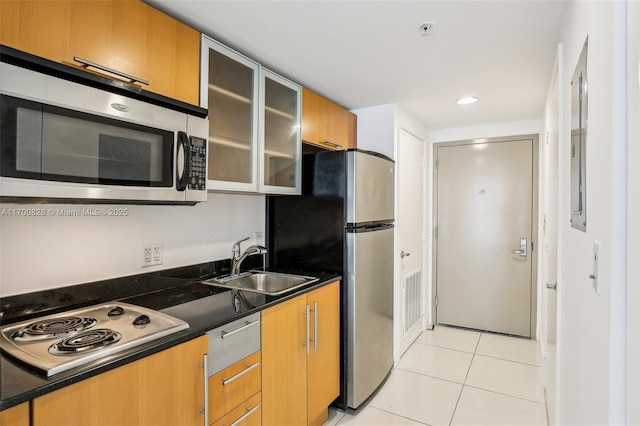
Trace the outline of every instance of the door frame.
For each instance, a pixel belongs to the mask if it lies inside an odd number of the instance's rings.
[[[538,220],[539,210],[539,195],[538,191],[539,183],[539,134],[529,134],[500,137],[482,138],[434,143],[432,150],[432,171],[433,175],[432,202],[432,229],[433,233],[432,244],[432,277],[433,289],[430,302],[433,314],[433,323],[437,325],[437,308],[436,301],[438,284],[437,279],[437,234],[438,220],[437,216],[438,206],[437,148],[448,146],[472,145],[480,143],[499,143],[527,139],[532,141],[532,194],[531,239],[532,246],[531,255],[532,266],[531,271],[531,281],[530,331],[531,339],[537,339],[538,307],[538,296],[540,284],[538,281],[539,263],[538,253],[539,249],[538,235],[539,225]]]
[[[425,329],[425,324],[428,314],[427,305],[429,287],[428,283],[426,258],[428,245],[426,239],[427,223],[426,225],[428,196],[427,189],[427,163],[428,151],[426,139],[407,127],[399,126],[397,136],[398,143],[395,151],[396,165],[396,186],[395,209],[394,213],[396,220],[395,250],[394,257],[396,264],[394,268],[394,364],[399,364],[400,358]],[[400,216],[400,187],[402,183],[399,179],[400,155],[400,140],[402,131],[420,141],[422,145],[422,182],[423,194],[421,218],[422,252],[420,259],[420,266],[422,270],[422,296],[420,303],[422,317],[418,324],[419,330],[410,344],[405,337],[404,326],[404,283],[399,259],[401,250],[400,231],[400,226],[397,222]]]

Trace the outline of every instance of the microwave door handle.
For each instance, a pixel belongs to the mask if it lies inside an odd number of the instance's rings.
[[[187,188],[189,176],[191,175],[190,170],[190,156],[189,141],[188,136],[185,132],[179,131],[178,134],[178,140],[179,144],[178,148],[178,152],[180,152],[180,146],[182,149],[183,157],[183,161],[182,174],[180,174],[179,166],[176,170],[177,188],[178,191],[183,191]],[[177,157],[178,167],[179,165],[180,157],[178,154]]]

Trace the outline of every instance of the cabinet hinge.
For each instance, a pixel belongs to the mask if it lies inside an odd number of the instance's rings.
[[[437,171],[439,168],[439,158],[436,158],[435,161],[435,167]]]
[[[545,133],[546,145],[549,145],[550,139],[549,135],[549,131],[546,131]]]
[[[434,230],[434,238],[437,239],[438,237],[438,226],[436,226]]]
[[[423,168],[426,168],[428,166],[428,162],[427,158],[423,158]]]
[[[436,295],[434,299],[435,308],[436,307],[438,307],[438,296]]]

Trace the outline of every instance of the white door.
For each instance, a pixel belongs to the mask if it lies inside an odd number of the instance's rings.
[[[547,103],[545,144],[543,151],[543,189],[542,204],[543,218],[542,241],[543,253],[541,258],[542,262],[542,281],[545,285],[542,290],[541,300],[542,320],[542,337],[544,382],[549,426],[555,425],[556,402],[556,376],[557,320],[558,244],[558,160],[559,156],[558,145],[559,123],[558,76],[556,72],[553,79]]]
[[[530,337],[532,326],[532,285],[533,189],[533,156],[534,142],[533,138],[516,140],[441,146],[437,147],[436,250],[436,323]]]
[[[400,268],[401,293],[399,299],[399,314],[395,318],[401,318],[400,330],[400,348],[398,355],[402,354],[421,333],[424,313],[423,305],[424,293],[423,253],[424,209],[424,142],[403,129],[401,129],[399,138],[397,170],[398,176],[398,217],[397,224],[399,239],[397,260]]]

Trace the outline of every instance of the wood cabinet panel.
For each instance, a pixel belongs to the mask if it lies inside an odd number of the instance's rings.
[[[260,391],[261,387],[261,352],[257,352],[216,374],[209,378],[209,399],[208,403],[209,411],[209,420],[216,421],[253,395]],[[224,381],[242,373],[245,369],[247,372],[225,385]],[[259,366],[251,368],[257,364]]]
[[[344,108],[328,100],[308,89],[303,88],[302,116],[302,140],[308,143],[320,146],[327,149],[341,150],[356,147],[357,139],[356,135],[357,129],[357,116]]]
[[[5,426],[30,426],[29,413],[29,404],[30,403],[26,402],[21,404],[5,410],[0,412],[0,425]]]
[[[340,376],[340,340],[339,336],[340,330],[340,283],[336,282],[309,293],[307,297],[307,302],[313,311],[311,317],[313,326],[311,331],[314,341],[311,346],[308,358],[307,368],[308,378],[308,423],[322,425],[327,418],[327,407],[339,396]],[[317,320],[317,328],[314,326]]]
[[[32,426],[53,425],[73,426],[130,425],[201,425],[204,417],[198,410],[204,405],[204,372],[199,366],[208,348],[206,336],[198,338],[174,347],[47,394],[32,401]]]
[[[306,340],[306,322],[303,314],[306,310],[306,296],[303,295],[269,308],[263,311],[261,320],[262,330],[262,354],[263,358],[262,375],[262,421],[265,426],[300,425],[305,425],[307,417],[306,402],[306,349],[303,344]]]
[[[340,282],[336,282],[268,309],[262,312],[263,401],[263,422],[264,426],[297,425],[322,425],[327,418],[327,407],[339,394],[340,354],[339,350],[340,292]],[[309,332],[309,342],[308,351],[304,344],[307,340],[307,323]],[[308,324],[306,316],[307,307],[309,307]]]
[[[242,416],[246,416],[240,424],[243,426],[261,426],[262,422],[261,417],[262,417],[261,402],[261,393],[259,392],[224,416],[220,419],[212,424],[212,426],[227,426],[232,424],[242,418]]]
[[[147,80],[150,84],[141,88],[195,105],[199,104],[199,70],[200,36],[197,31],[138,0],[72,0],[58,1],[36,0],[4,1],[0,3],[0,43],[58,62],[75,65],[74,56]],[[112,78],[122,78],[108,75]]]
[[[16,1],[4,0],[0,2],[0,43],[21,50],[59,62],[68,56],[71,25],[71,1],[28,1],[20,0]]]

